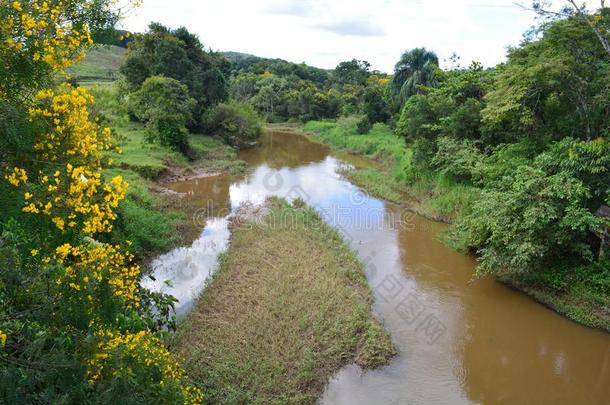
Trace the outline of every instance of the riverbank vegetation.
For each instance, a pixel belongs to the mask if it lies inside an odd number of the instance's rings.
[[[314,403],[327,381],[341,366],[354,361],[366,368],[377,367],[386,363],[395,351],[388,334],[373,318],[371,312],[372,294],[364,275],[363,266],[337,233],[318,216],[315,211],[297,200],[291,205],[282,200],[269,200],[266,206],[240,216],[233,222],[231,245],[220,261],[221,267],[180,329],[176,344],[186,361],[185,365],[190,376],[203,383],[207,399],[212,403]]]
[[[352,171],[345,175],[375,196],[406,203],[429,217],[455,223],[444,239],[457,248],[478,255],[478,274],[495,274],[572,318],[589,325],[610,329],[610,261],[608,257],[608,205],[610,201],[610,155],[607,86],[610,56],[605,46],[610,19],[607,7],[591,12],[569,6],[558,12],[549,12],[536,2],[534,9],[541,15],[540,25],[526,35],[520,46],[509,49],[507,62],[487,70],[477,63],[462,67],[455,56],[450,69],[441,69],[435,52],[421,48],[406,51],[397,63],[393,77],[369,71],[369,63],[355,60],[339,64],[335,70],[317,75],[315,80],[299,76],[311,88],[316,85],[315,99],[327,104],[303,104],[309,91],[299,92],[282,81],[306,68],[247,57],[234,72],[233,93],[248,100],[274,121],[278,118],[308,120],[303,129],[338,150],[366,155],[378,161],[376,166]],[[271,93],[276,103],[298,107],[283,110],[265,107]]]

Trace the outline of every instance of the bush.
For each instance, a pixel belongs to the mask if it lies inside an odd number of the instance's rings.
[[[437,139],[437,151],[431,163],[442,173],[447,175],[457,180],[471,180],[476,170],[483,158],[482,154],[471,140],[458,140],[448,137],[442,137]]]
[[[214,109],[204,115],[203,123],[206,131],[212,134],[220,136],[229,144],[235,146],[243,146],[257,139],[262,133],[262,121],[252,106],[248,104],[237,102],[217,105]]]
[[[187,137],[188,133],[186,126],[191,120],[194,101],[189,95],[187,87],[174,79],[158,76],[153,76],[145,80],[140,89],[131,95],[129,108],[133,115],[147,124],[151,141],[156,141],[163,145],[173,147],[183,151],[187,144]]]
[[[533,269],[539,269],[564,257],[573,257],[588,260],[594,259],[591,246],[587,243],[590,229],[599,229],[600,220],[585,208],[590,197],[590,189],[579,180],[564,171],[553,174],[532,166],[520,166],[512,176],[506,176],[495,189],[483,191],[479,199],[473,204],[471,212],[461,218],[455,226],[457,240],[463,241],[466,247],[476,248],[480,255],[478,270],[485,272],[523,272]]]
[[[356,129],[359,135],[360,134],[368,134],[372,128],[372,125],[367,115],[363,115],[357,123],[357,127]]]
[[[339,129],[343,134],[347,134],[352,135],[357,133],[358,124],[360,117],[356,115],[349,115],[341,117],[338,121],[337,125]]]

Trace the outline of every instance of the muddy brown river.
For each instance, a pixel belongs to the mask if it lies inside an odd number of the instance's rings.
[[[391,333],[399,353],[387,366],[365,372],[355,365],[344,366],[329,382],[319,402],[326,404],[610,404],[610,335],[575,324],[523,295],[504,286],[490,278],[478,279],[473,278],[474,260],[441,244],[436,238],[445,226],[414,215],[397,206],[369,196],[338,174],[338,169],[363,162],[344,156],[336,157],[325,147],[296,134],[269,131],[264,135],[258,147],[240,153],[239,158],[248,162],[249,172],[240,176],[222,175],[171,184],[174,190],[187,194],[188,201],[199,208],[193,220],[201,225],[202,232],[192,245],[174,250],[156,259],[152,267],[158,281],[143,280],[147,286],[174,294],[180,301],[177,308],[179,314],[185,313],[205,287],[206,281],[216,268],[218,254],[227,249],[230,233],[227,226],[232,212],[243,203],[260,204],[269,196],[301,198],[316,209],[328,223],[337,228],[365,264],[368,279],[375,296],[373,311]],[[164,285],[163,280],[172,280],[173,286]]]

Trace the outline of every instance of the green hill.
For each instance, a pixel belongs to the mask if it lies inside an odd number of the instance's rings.
[[[116,79],[119,69],[123,62],[128,49],[112,45],[96,45],[87,55],[85,59],[80,63],[68,69],[69,74],[80,83],[87,82],[112,81]]]

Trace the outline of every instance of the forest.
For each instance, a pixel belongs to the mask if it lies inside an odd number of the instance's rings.
[[[610,332],[610,7],[589,10],[568,1],[561,10],[548,10],[544,2],[534,2],[531,8],[540,17],[518,46],[508,49],[505,62],[489,68],[476,61],[464,67],[456,54],[444,65],[434,50],[418,47],[405,50],[390,73],[373,70],[368,60],[343,60],[332,70],[241,53],[214,51],[189,29],[152,22],[145,32],[133,33],[116,28],[122,11],[106,0],[0,0],[0,403],[187,403],[224,402],[221,388],[191,375],[192,366],[175,351],[172,338],[179,325],[174,313],[175,297],[145,288],[140,279],[149,272],[150,258],[183,242],[182,226],[193,211],[178,209],[154,193],[156,179],[200,171],[233,174],[245,172],[245,163],[237,160],[237,152],[257,144],[266,128],[289,127],[339,151],[369,158],[375,166],[355,169],[343,175],[370,195],[406,206],[426,217],[450,224],[440,237],[445,245],[476,258],[476,277],[494,277],[584,325]],[[395,353],[387,336],[369,319],[370,295],[363,277],[331,259],[328,264],[358,281],[359,299],[342,290],[358,309],[357,327],[345,327],[355,334],[366,331],[365,354],[387,356]],[[102,46],[121,51],[120,67],[100,69],[94,86],[78,69]],[[272,209],[308,217],[316,214],[279,204]],[[357,262],[344,248],[332,248],[348,261]],[[323,237],[340,244],[330,230],[322,230]],[[241,238],[256,244],[256,236],[246,232]],[[289,237],[301,242],[306,231]],[[363,363],[384,364],[376,358]],[[213,381],[220,376],[202,372]],[[349,351],[359,345],[350,340]]]

